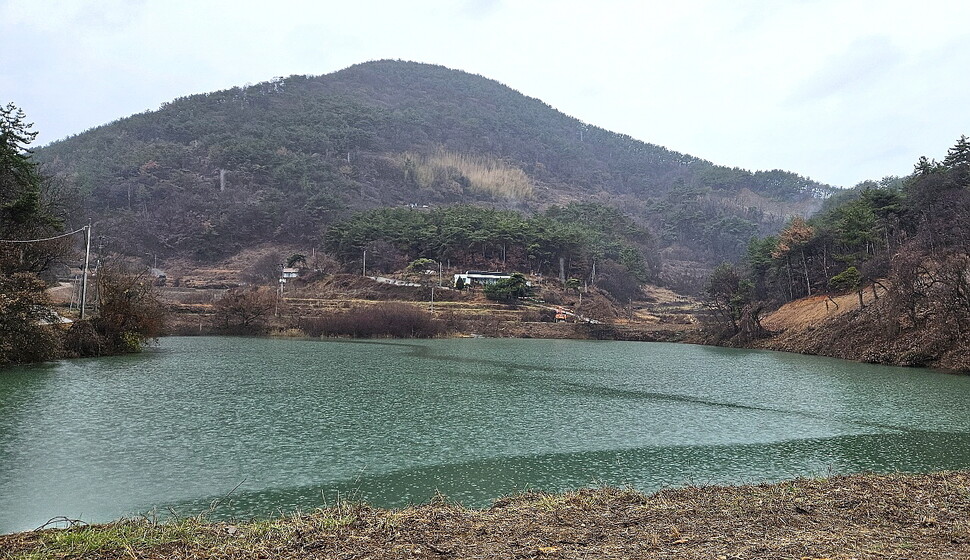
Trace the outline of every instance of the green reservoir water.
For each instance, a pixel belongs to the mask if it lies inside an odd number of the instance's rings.
[[[412,341],[327,341],[227,338],[166,338],[159,347],[139,355],[0,370],[0,533],[32,529],[59,515],[94,522],[150,512],[196,515],[232,491],[211,516],[217,518],[262,516],[332,504],[338,499],[360,499],[387,507],[427,501],[437,492],[470,506],[485,506],[494,498],[525,489],[558,491],[590,485],[629,485],[644,491],[687,484],[752,483],[807,476],[868,471],[926,471],[970,467],[970,378],[925,370],[890,368],[788,354],[682,345],[617,342],[483,339]]]

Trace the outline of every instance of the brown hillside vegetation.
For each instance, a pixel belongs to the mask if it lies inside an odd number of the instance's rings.
[[[449,152],[440,147],[430,155],[424,155],[417,153],[405,153],[399,159],[407,178],[415,181],[420,189],[448,189],[461,192],[463,180],[473,190],[508,199],[527,199],[533,196],[534,189],[532,181],[525,172],[502,161],[483,156],[470,156]]]
[[[812,296],[789,302],[762,319],[762,324],[772,335],[765,339],[754,341],[753,346],[774,350],[826,356],[863,362],[903,366],[933,367],[956,371],[970,371],[970,359],[965,342],[955,333],[952,325],[945,321],[931,322],[919,327],[906,324],[905,318],[898,315],[891,302],[892,292],[883,287],[871,288],[864,289],[864,307],[860,307],[858,295],[854,293],[840,296]]]
[[[846,294],[838,296],[817,295],[796,300],[788,303],[764,317],[761,322],[764,327],[770,331],[792,335],[818,325],[822,322],[834,319],[859,310],[859,300],[857,294]],[[863,302],[869,305],[874,299],[874,295],[869,291],[865,291]]]
[[[618,489],[587,489],[560,495],[533,493],[497,500],[491,508],[475,510],[442,502],[390,511],[348,504],[273,520],[239,523],[206,523],[194,518],[162,525],[138,521],[0,536],[0,558],[154,559],[315,558],[552,558],[806,559],[969,558],[970,550],[970,472],[954,472],[929,475],[862,475],[821,479],[801,479],[780,484],[734,487],[693,487],[661,491],[651,496]]]

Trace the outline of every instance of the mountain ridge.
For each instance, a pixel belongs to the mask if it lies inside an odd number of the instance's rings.
[[[833,188],[781,170],[753,172],[726,167],[590,125],[496,81],[470,73],[422,63],[383,60],[358,64],[327,75],[279,77],[259,84],[178,98],[153,111],[132,115],[35,150],[47,173],[66,179],[83,195],[88,213],[121,235],[114,236],[115,249],[134,254],[152,251],[173,255],[189,252],[202,259],[222,257],[254,242],[270,240],[314,242],[329,225],[357,211],[386,206],[470,203],[528,212],[574,201],[604,202],[620,207],[655,232],[667,251],[707,265],[726,251],[703,249],[727,234],[727,257],[740,255],[750,237],[776,230],[789,214],[810,214]],[[497,182],[518,174],[526,177],[532,188],[505,190],[478,183],[462,165],[429,163],[437,153],[444,162],[473,158],[481,167],[499,170]]]

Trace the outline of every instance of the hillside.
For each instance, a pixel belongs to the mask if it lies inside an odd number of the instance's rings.
[[[728,344],[750,345],[880,363],[970,371],[970,277],[967,272],[970,267],[970,141],[963,135],[940,162],[920,158],[911,176],[862,185],[827,201],[825,209],[808,220],[792,219],[779,234],[752,242],[744,267],[718,266],[707,287],[708,303],[721,325],[721,341]],[[766,316],[764,311],[781,307]]]
[[[434,206],[467,203],[531,212],[574,201],[600,201],[620,207],[655,234],[672,274],[699,263],[702,268],[722,258],[740,255],[750,236],[775,231],[789,214],[810,214],[831,188],[784,171],[752,172],[720,166],[581,122],[493,80],[440,66],[397,61],[363,63],[325,76],[296,76],[177,99],[153,111],[125,118],[36,150],[45,171],[77,189],[110,250],[136,255],[186,256],[203,261],[221,258],[263,241],[320,245],[325,228],[357,211],[388,206]]]
[[[959,327],[954,331],[955,324],[946,320],[924,324],[920,329],[901,324],[905,319],[897,316],[895,325],[886,317],[893,315],[892,299],[900,297],[893,286],[880,285],[864,291],[861,306],[857,294],[848,294],[834,297],[814,296],[793,301],[766,315],[761,323],[773,335],[752,342],[752,346],[773,350],[825,356],[864,362],[901,366],[933,367],[951,371],[969,372],[968,342]],[[953,309],[957,313],[963,310]]]

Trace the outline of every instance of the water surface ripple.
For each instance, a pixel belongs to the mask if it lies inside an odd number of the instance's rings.
[[[235,488],[231,496],[214,511],[214,517],[248,517],[317,507],[341,498],[364,499],[386,507],[426,501],[438,492],[475,507],[513,491],[532,489],[555,491],[593,484],[629,485],[648,492],[671,485],[762,482],[801,476],[868,471],[918,471],[965,468],[970,464],[970,417],[965,414],[970,378],[925,370],[892,368],[780,353],[667,344],[540,340],[312,341],[213,337],[164,339],[159,348],[135,356],[62,362],[0,371],[0,532],[31,529],[58,515],[98,522],[152,510],[195,515]]]

